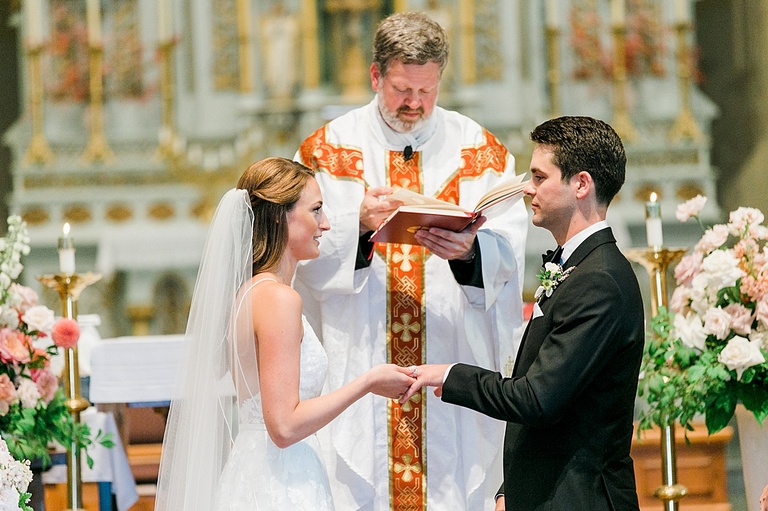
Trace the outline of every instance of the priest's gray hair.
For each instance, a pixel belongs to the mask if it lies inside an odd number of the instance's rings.
[[[449,47],[446,34],[442,27],[422,12],[402,12],[391,15],[379,22],[374,39],[373,61],[377,66],[382,76],[386,76],[389,65],[394,59],[406,64],[417,64],[422,65],[431,62],[438,63],[441,75],[447,63]]]

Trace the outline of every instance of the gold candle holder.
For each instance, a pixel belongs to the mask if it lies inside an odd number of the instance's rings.
[[[104,128],[103,101],[103,83],[102,79],[103,69],[103,47],[99,44],[91,44],[89,48],[89,81],[90,103],[90,139],[82,157],[88,162],[93,162],[99,160],[106,162],[114,158],[114,154],[108,145],[105,135]]]
[[[550,116],[554,118],[559,116],[560,108],[560,86],[561,78],[559,66],[560,66],[560,51],[559,46],[560,28],[553,26],[546,26],[545,33],[547,48],[547,81],[549,86],[550,108]]]
[[[676,63],[681,95],[681,109],[669,133],[670,140],[677,141],[685,138],[695,141],[700,141],[704,137],[692,113],[691,106],[691,90],[692,66],[690,61],[689,48],[687,40],[691,25],[685,21],[681,21],[674,24],[677,46]]]
[[[626,62],[625,64],[626,52],[626,30],[623,24],[615,24],[612,28],[612,32],[614,44],[614,62],[613,71],[614,93],[614,118],[612,124],[613,127],[622,140],[629,142],[634,142],[637,138],[637,133],[630,120],[626,98],[627,83]]]
[[[648,271],[650,278],[651,300],[651,315],[656,317],[660,306],[667,306],[667,271],[670,265],[684,256],[688,249],[678,248],[650,247],[649,248],[629,249],[626,254],[629,259],[640,264]],[[663,502],[665,511],[677,511],[679,502],[687,493],[687,488],[677,483],[676,446],[675,441],[675,427],[673,423],[661,428],[660,444],[662,463],[662,485],[654,491],[654,496]]]
[[[175,41],[171,39],[159,43],[158,49],[161,61],[160,72],[161,114],[161,127],[159,145],[159,151],[160,157],[170,161],[175,158],[174,145],[174,141],[176,137],[176,128],[174,119],[175,115],[173,61]]]
[[[77,320],[77,301],[81,292],[87,287],[101,279],[101,275],[89,272],[84,274],[69,274],[63,273],[39,276],[38,280],[47,287],[56,290],[61,298],[62,306],[62,317]],[[90,406],[89,401],[80,395],[80,383],[78,353],[77,344],[76,346],[64,350],[64,358],[65,362],[63,374],[67,408],[75,423],[80,423],[80,413]],[[82,486],[80,448],[74,443],[67,447],[67,495],[68,507],[66,511],[84,511],[82,507]]]
[[[43,90],[41,66],[41,57],[43,49],[43,45],[39,44],[29,47],[27,52],[28,56],[29,70],[30,96],[30,110],[32,126],[32,137],[28,148],[23,160],[24,164],[29,165],[36,163],[49,164],[53,159],[53,154],[44,135],[43,96]]]

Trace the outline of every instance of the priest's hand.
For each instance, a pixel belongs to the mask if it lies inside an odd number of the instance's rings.
[[[494,511],[506,511],[505,502],[505,497],[501,494],[496,500]]]
[[[374,187],[367,189],[360,207],[360,235],[370,231],[374,231],[386,218],[402,204],[401,201],[385,199],[394,191],[391,187]]]
[[[459,232],[455,232],[435,227],[425,230],[420,230],[415,233],[416,239],[426,248],[439,257],[446,260],[455,260],[470,261],[474,256],[474,243],[478,229],[485,223],[486,217],[480,216],[477,220],[468,225],[465,229]]]
[[[405,402],[423,387],[428,386],[435,387],[434,392],[435,396],[441,397],[442,393],[442,387],[445,374],[451,364],[428,364],[430,365],[412,366],[409,368],[411,377],[416,378],[416,381],[412,383],[407,391],[399,400],[401,404]]]

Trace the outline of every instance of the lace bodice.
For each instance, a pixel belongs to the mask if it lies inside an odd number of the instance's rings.
[[[304,332],[300,352],[300,399],[303,400],[319,396],[324,385],[328,365],[327,356],[318,338],[306,318],[302,317]],[[240,408],[240,424],[264,425],[260,393],[256,393],[256,395],[244,401]]]

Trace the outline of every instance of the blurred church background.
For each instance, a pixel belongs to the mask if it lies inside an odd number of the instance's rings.
[[[755,0],[5,0],[0,3],[0,134],[0,217],[20,213],[29,225],[33,249],[25,261],[24,283],[35,288],[56,311],[58,297],[40,286],[34,277],[58,270],[57,239],[67,221],[76,244],[77,270],[101,272],[103,279],[80,297],[79,312],[99,314],[101,338],[182,333],[210,213],[249,162],[270,155],[292,157],[301,140],[326,121],[371,99],[368,71],[372,33],[378,20],[396,10],[425,10],[444,26],[451,40],[451,58],[441,86],[439,104],[471,116],[498,136],[516,157],[518,172],[526,172],[530,157],[529,131],[545,119],[562,114],[594,116],[610,122],[623,137],[628,155],[627,181],[609,216],[622,248],[646,246],[645,203],[655,191],[662,206],[665,245],[690,247],[701,233],[695,223],[679,224],[674,217],[675,205],[700,193],[709,197],[703,220],[721,221],[726,212],[743,205],[768,210],[766,160],[768,156],[768,39],[768,2]],[[532,295],[540,253],[553,243],[548,232],[532,227],[528,236],[526,295]],[[734,510],[744,509],[737,447],[727,446],[729,489]],[[648,274],[638,266],[641,287],[648,293]]]

